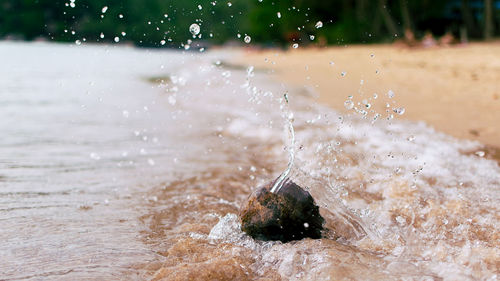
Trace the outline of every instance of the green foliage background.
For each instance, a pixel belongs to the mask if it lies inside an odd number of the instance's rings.
[[[487,1],[459,0],[454,1],[418,0],[235,0],[228,1],[212,0],[77,0],[0,0],[0,37],[17,38],[29,40],[41,38],[57,41],[68,41],[83,40],[89,42],[112,42],[117,35],[121,42],[131,42],[140,46],[159,47],[164,46],[160,42],[165,39],[165,46],[177,47],[193,38],[189,31],[189,26],[193,23],[198,23],[201,27],[201,37],[195,39],[217,44],[232,41],[242,41],[246,33],[252,37],[252,41],[266,45],[281,45],[296,41],[310,44],[310,35],[314,35],[317,43],[332,44],[386,42],[402,35],[405,29],[410,28],[419,38],[428,30],[439,36],[448,31],[459,37],[460,29],[465,27],[470,38],[483,38],[484,10]],[[500,28],[498,9],[500,2],[490,0],[493,6],[493,35],[497,34]],[[313,26],[318,20],[324,23],[323,28],[317,29]],[[396,36],[387,23],[387,19],[394,23]],[[466,12],[472,16],[472,21],[464,21]],[[404,10],[406,6],[409,17],[405,18]],[[109,7],[106,13],[101,12],[104,6]]]

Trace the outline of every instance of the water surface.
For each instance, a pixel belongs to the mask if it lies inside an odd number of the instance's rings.
[[[495,280],[499,273],[499,227],[500,169],[497,162],[487,159],[484,146],[476,142],[458,140],[435,131],[424,124],[400,121],[383,112],[377,120],[354,111],[343,115],[313,102],[314,91],[289,87],[273,80],[265,70],[235,67],[220,61],[228,58],[228,53],[177,53],[107,47],[1,43],[0,52],[5,61],[0,68],[0,125],[5,137],[1,139],[0,200],[1,238],[5,241],[0,248],[0,276],[4,279],[83,278],[104,279],[225,280]],[[306,239],[289,243],[255,241],[241,232],[237,215],[240,207],[255,188],[278,177],[288,164],[287,118],[293,120],[295,131],[295,164],[290,174],[291,179],[309,190],[319,205],[328,229],[321,240]],[[161,83],[150,83],[145,78],[167,76]],[[289,97],[291,117],[283,99],[286,93]]]

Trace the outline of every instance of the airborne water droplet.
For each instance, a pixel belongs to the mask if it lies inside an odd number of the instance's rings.
[[[299,44],[297,43],[295,43],[291,46],[295,49],[297,49],[299,46]]]
[[[322,27],[323,27],[323,25],[322,21],[318,21],[315,25],[316,28],[318,29]]]
[[[315,38],[315,36],[314,35],[310,35],[309,37],[312,42]]]
[[[106,13],[108,9],[108,6],[104,6],[101,11],[103,12],[101,13]]]
[[[401,108],[396,108],[392,110],[399,115],[403,115],[405,112],[405,108],[403,107],[399,107]]]
[[[395,93],[391,90],[389,90],[387,94],[387,95],[389,98],[393,98],[395,95]]]
[[[346,100],[344,103],[345,108],[347,109],[351,109],[355,106],[354,105],[353,101],[349,100]]]
[[[277,12],[277,17],[280,18],[281,18],[281,13],[279,12]]]
[[[119,37],[115,37],[114,40],[117,44],[120,40]]]
[[[194,23],[189,27],[189,30],[193,35],[194,36],[198,35],[200,32],[200,26],[198,24]]]
[[[244,42],[248,44],[251,42],[251,37],[247,35],[244,37]]]

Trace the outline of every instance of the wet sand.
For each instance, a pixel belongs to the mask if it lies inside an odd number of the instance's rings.
[[[423,121],[437,130],[461,139],[477,140],[489,146],[500,147],[500,42],[492,43],[474,43],[469,45],[426,49],[411,49],[388,45],[370,45],[324,48],[301,48],[284,51],[274,50],[258,51],[248,50],[239,59],[239,63],[265,68],[277,74],[278,79],[288,84],[299,86],[307,85],[316,92],[318,101],[342,112],[349,111],[343,105],[350,95],[357,108],[367,110],[367,118],[373,118],[377,112],[386,118],[396,108],[405,108],[404,114],[396,117],[416,121]],[[387,97],[390,90],[395,94],[393,98]],[[363,101],[370,104],[368,109]],[[379,98],[374,98],[375,93]]]

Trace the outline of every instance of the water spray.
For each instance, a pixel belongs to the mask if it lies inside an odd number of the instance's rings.
[[[292,181],[289,176],[294,164],[295,158],[295,133],[293,125],[293,115],[288,106],[288,96],[285,92],[284,96],[285,104],[285,116],[287,121],[289,137],[288,153],[289,157],[287,168],[280,175],[277,179],[258,189],[252,194],[240,212],[241,227],[244,232],[256,239],[265,240],[279,240],[284,242],[301,239],[307,237],[316,239],[321,237],[321,232],[323,229],[324,220],[319,212],[319,208],[316,204],[310,193]]]

